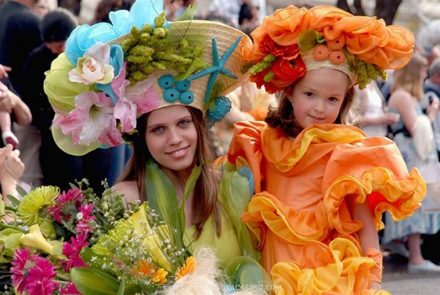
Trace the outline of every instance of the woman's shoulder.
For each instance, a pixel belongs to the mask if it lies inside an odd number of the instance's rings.
[[[124,195],[125,200],[128,202],[136,202],[140,200],[139,192],[136,181],[123,181],[114,185],[112,188],[113,191],[118,192]]]
[[[389,106],[392,106],[407,102],[412,102],[413,100],[413,98],[409,92],[403,89],[396,89],[398,90],[394,91],[390,97],[389,104]]]

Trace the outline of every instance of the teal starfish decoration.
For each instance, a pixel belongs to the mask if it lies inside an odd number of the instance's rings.
[[[207,89],[205,96],[205,103],[208,104],[210,95],[211,95],[212,89],[218,76],[220,73],[226,75],[231,78],[238,79],[232,72],[225,68],[225,64],[229,58],[232,54],[239,43],[241,37],[238,37],[237,39],[224,54],[220,59],[219,56],[215,36],[212,39],[212,50],[213,64],[212,66],[190,76],[187,80],[191,81],[202,77],[209,74],[211,75],[208,82]]]

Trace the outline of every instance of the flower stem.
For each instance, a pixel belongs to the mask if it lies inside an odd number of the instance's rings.
[[[63,284],[64,283],[67,281],[69,282],[70,280],[70,276],[67,274],[63,274],[57,273],[56,278],[62,280]]]

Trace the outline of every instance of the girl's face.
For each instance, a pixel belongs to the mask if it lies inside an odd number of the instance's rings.
[[[349,79],[347,75],[340,71],[331,69],[319,69],[315,70],[307,71],[306,75],[295,85],[292,97],[290,99],[293,105],[295,119],[301,127],[306,128],[314,124],[334,123],[338,117],[342,105],[349,87]]]
[[[192,168],[197,148],[197,144],[198,136],[196,128],[189,111],[185,106],[171,106],[160,109],[151,112],[148,118],[145,137],[151,156],[162,166],[171,170],[178,171],[183,171],[187,169]]]

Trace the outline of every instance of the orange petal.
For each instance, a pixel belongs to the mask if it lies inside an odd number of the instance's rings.
[[[268,32],[270,37],[278,44],[284,46],[289,46],[297,43],[298,36],[307,28],[307,9],[303,8],[299,9],[292,5],[291,5],[286,8],[276,10],[273,15],[265,18],[262,25]]]
[[[339,37],[334,40],[330,41],[327,42],[327,47],[331,50],[340,50],[344,47],[345,43],[345,35],[340,35]]]

